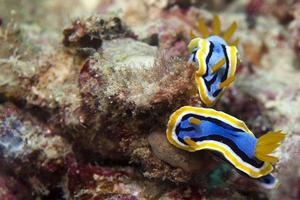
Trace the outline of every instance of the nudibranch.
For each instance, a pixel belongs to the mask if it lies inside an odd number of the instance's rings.
[[[199,20],[199,30],[202,34],[203,38],[195,38],[191,40],[188,46],[190,57],[189,62],[195,62],[198,66],[195,77],[196,83],[200,97],[201,101],[207,106],[213,106],[222,94],[223,90],[227,87],[234,81],[236,68],[238,61],[238,52],[236,46],[239,40],[230,41],[231,36],[233,35],[237,27],[236,21],[224,32],[221,38],[220,25],[220,21],[218,16],[215,16],[213,20],[213,30],[211,36],[208,29],[203,20]]]
[[[219,155],[241,173],[258,180],[265,188],[274,188],[278,183],[277,179],[271,174],[273,168],[271,163],[276,162],[277,158],[270,154],[278,147],[286,135],[280,131],[274,132],[270,132],[258,138],[250,131],[243,121],[220,111],[209,108],[203,108],[187,106],[184,106],[173,113],[170,117],[166,133],[169,142],[179,148],[190,152],[194,152],[200,150],[210,150]]]

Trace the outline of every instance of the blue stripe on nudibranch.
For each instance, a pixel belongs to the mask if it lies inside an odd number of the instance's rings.
[[[257,179],[267,185],[274,184],[275,178],[270,174],[273,168],[270,162],[264,160],[272,159],[273,157],[267,154],[274,150],[273,142],[280,142],[283,138],[281,132],[270,133],[257,139],[253,133],[247,127],[244,122],[234,117],[222,112],[207,108],[200,108],[188,106],[184,106],[173,113],[169,119],[167,131],[166,130],[167,137],[170,143],[181,149],[192,152],[205,149],[214,151],[219,153],[234,167],[240,172],[249,176],[249,177]],[[272,145],[269,147],[261,147],[261,144],[265,144]],[[258,159],[258,155],[261,155],[262,160]],[[273,138],[269,141],[267,141],[268,138]]]

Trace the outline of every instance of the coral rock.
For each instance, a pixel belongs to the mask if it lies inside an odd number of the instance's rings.
[[[5,175],[1,173],[0,174],[0,199],[3,200],[13,200],[30,199],[30,193],[28,189],[21,183],[13,177],[11,176]]]
[[[79,81],[81,94],[83,101],[83,109],[88,113],[83,122],[86,127],[93,127],[86,131],[75,136],[76,140],[84,144],[95,152],[99,152],[103,156],[111,158],[122,157],[128,157],[136,163],[141,164],[147,170],[151,170],[144,174],[154,178],[161,178],[166,177],[173,180],[186,181],[188,176],[180,169],[170,170],[168,165],[152,155],[145,136],[150,128],[165,128],[165,124],[166,120],[175,107],[190,100],[186,97],[187,93],[193,86],[191,82],[195,69],[178,59],[166,60],[162,57],[158,57],[158,49],[141,42],[130,39],[118,39],[103,43],[103,49],[101,53],[97,53],[91,58],[87,60],[81,71]],[[149,120],[157,123],[149,124]],[[130,49],[130,51],[124,51],[124,49]],[[148,155],[152,159],[147,159]],[[169,173],[169,177],[165,175]]]
[[[122,38],[129,37],[134,38],[136,37],[130,29],[122,22],[120,18],[116,17],[106,19],[95,15],[95,16],[90,17],[85,20],[77,20],[73,22],[72,26],[65,28],[63,32],[64,34],[63,44],[67,47],[72,47],[82,51],[82,54],[85,50],[87,52],[99,49],[102,46],[103,40],[110,40],[118,38]],[[87,47],[88,49],[83,50]]]
[[[15,98],[19,99],[20,97],[25,96],[30,86],[34,81],[37,75],[48,69],[48,63],[38,59],[36,46],[31,43],[30,39],[25,40],[24,38],[28,38],[28,33],[23,30],[17,23],[11,22],[6,26],[0,27],[0,64],[1,68],[0,79],[0,93],[2,93],[6,96]]]
[[[1,165],[11,170],[16,174],[23,177],[26,181],[29,181],[47,176],[56,175],[51,178],[47,178],[47,184],[54,180],[54,183],[59,180],[60,175],[65,166],[65,159],[71,152],[71,147],[62,137],[56,134],[48,127],[41,122],[38,121],[31,116],[24,113],[11,104],[5,104],[0,106],[0,155]]]
[[[159,102],[165,101],[169,102],[179,93],[185,93],[184,89],[188,89],[193,86],[189,84],[193,76],[194,69],[190,68],[186,63],[180,60],[166,60],[163,58],[157,57],[158,51],[156,47],[152,47],[144,43],[128,39],[118,39],[103,44],[103,52],[94,56],[93,60],[83,67],[80,77],[80,87],[83,98],[88,97],[92,98],[83,101],[94,110],[103,112],[107,112],[107,107],[114,101],[125,104],[130,109],[146,109]],[[129,51],[124,51],[124,49],[132,49]]]
[[[83,165],[74,164],[68,169],[67,180],[65,186],[68,193],[68,198],[73,199],[81,200],[88,199],[128,199],[133,200],[143,198],[145,198],[145,193],[144,188],[148,182],[143,183],[140,181],[142,177],[131,168],[113,167],[103,167],[99,166]]]

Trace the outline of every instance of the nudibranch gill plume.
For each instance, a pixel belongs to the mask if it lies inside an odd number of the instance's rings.
[[[236,68],[238,61],[238,52],[236,46],[239,40],[237,39],[231,42],[230,39],[234,33],[237,27],[236,21],[224,32],[221,38],[220,23],[219,16],[215,16],[213,20],[213,30],[211,36],[208,29],[203,20],[199,20],[199,30],[202,34],[203,38],[195,38],[191,40],[188,46],[190,57],[189,62],[195,62],[198,67],[195,77],[196,83],[200,97],[201,101],[207,106],[213,106],[222,94],[223,90],[227,87],[234,81]]]
[[[257,139],[254,134],[250,131],[243,121],[236,118],[225,113],[208,108],[203,108],[187,106],[184,106],[173,113],[170,117],[166,133],[169,142],[179,148],[191,152],[202,150],[209,150],[215,152],[223,158],[236,169],[241,173],[258,180],[265,188],[273,188],[277,185],[278,181],[271,173],[273,168],[271,163],[276,162],[277,158],[270,154],[278,147],[286,135],[280,131],[268,133]]]

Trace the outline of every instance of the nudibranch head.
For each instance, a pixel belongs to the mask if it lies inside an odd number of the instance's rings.
[[[280,132],[272,132],[265,135],[258,139],[255,136],[248,128],[243,121],[222,112],[207,108],[201,108],[185,106],[172,113],[168,123],[168,127],[166,132],[168,140],[170,143],[181,149],[192,152],[200,150],[210,150],[218,153],[235,168],[240,172],[258,180],[267,186],[272,187],[277,180],[270,174],[273,169],[271,162],[274,162],[278,159],[269,154],[273,152],[275,148],[277,148],[280,141],[284,139],[284,134]]]
[[[203,20],[200,20],[199,25],[199,30],[202,34],[205,39],[201,38],[195,38],[191,40],[188,46],[188,49],[191,55],[189,61],[196,63],[198,67],[195,78],[201,101],[207,106],[213,106],[222,94],[223,90],[227,87],[234,81],[236,68],[238,61],[238,52],[235,46],[237,44],[238,40],[231,42],[230,39],[235,30],[237,26],[235,22],[233,23],[223,35],[223,37],[220,36],[220,23],[219,18],[215,15],[213,23],[213,30],[212,35],[210,35],[208,29]]]

